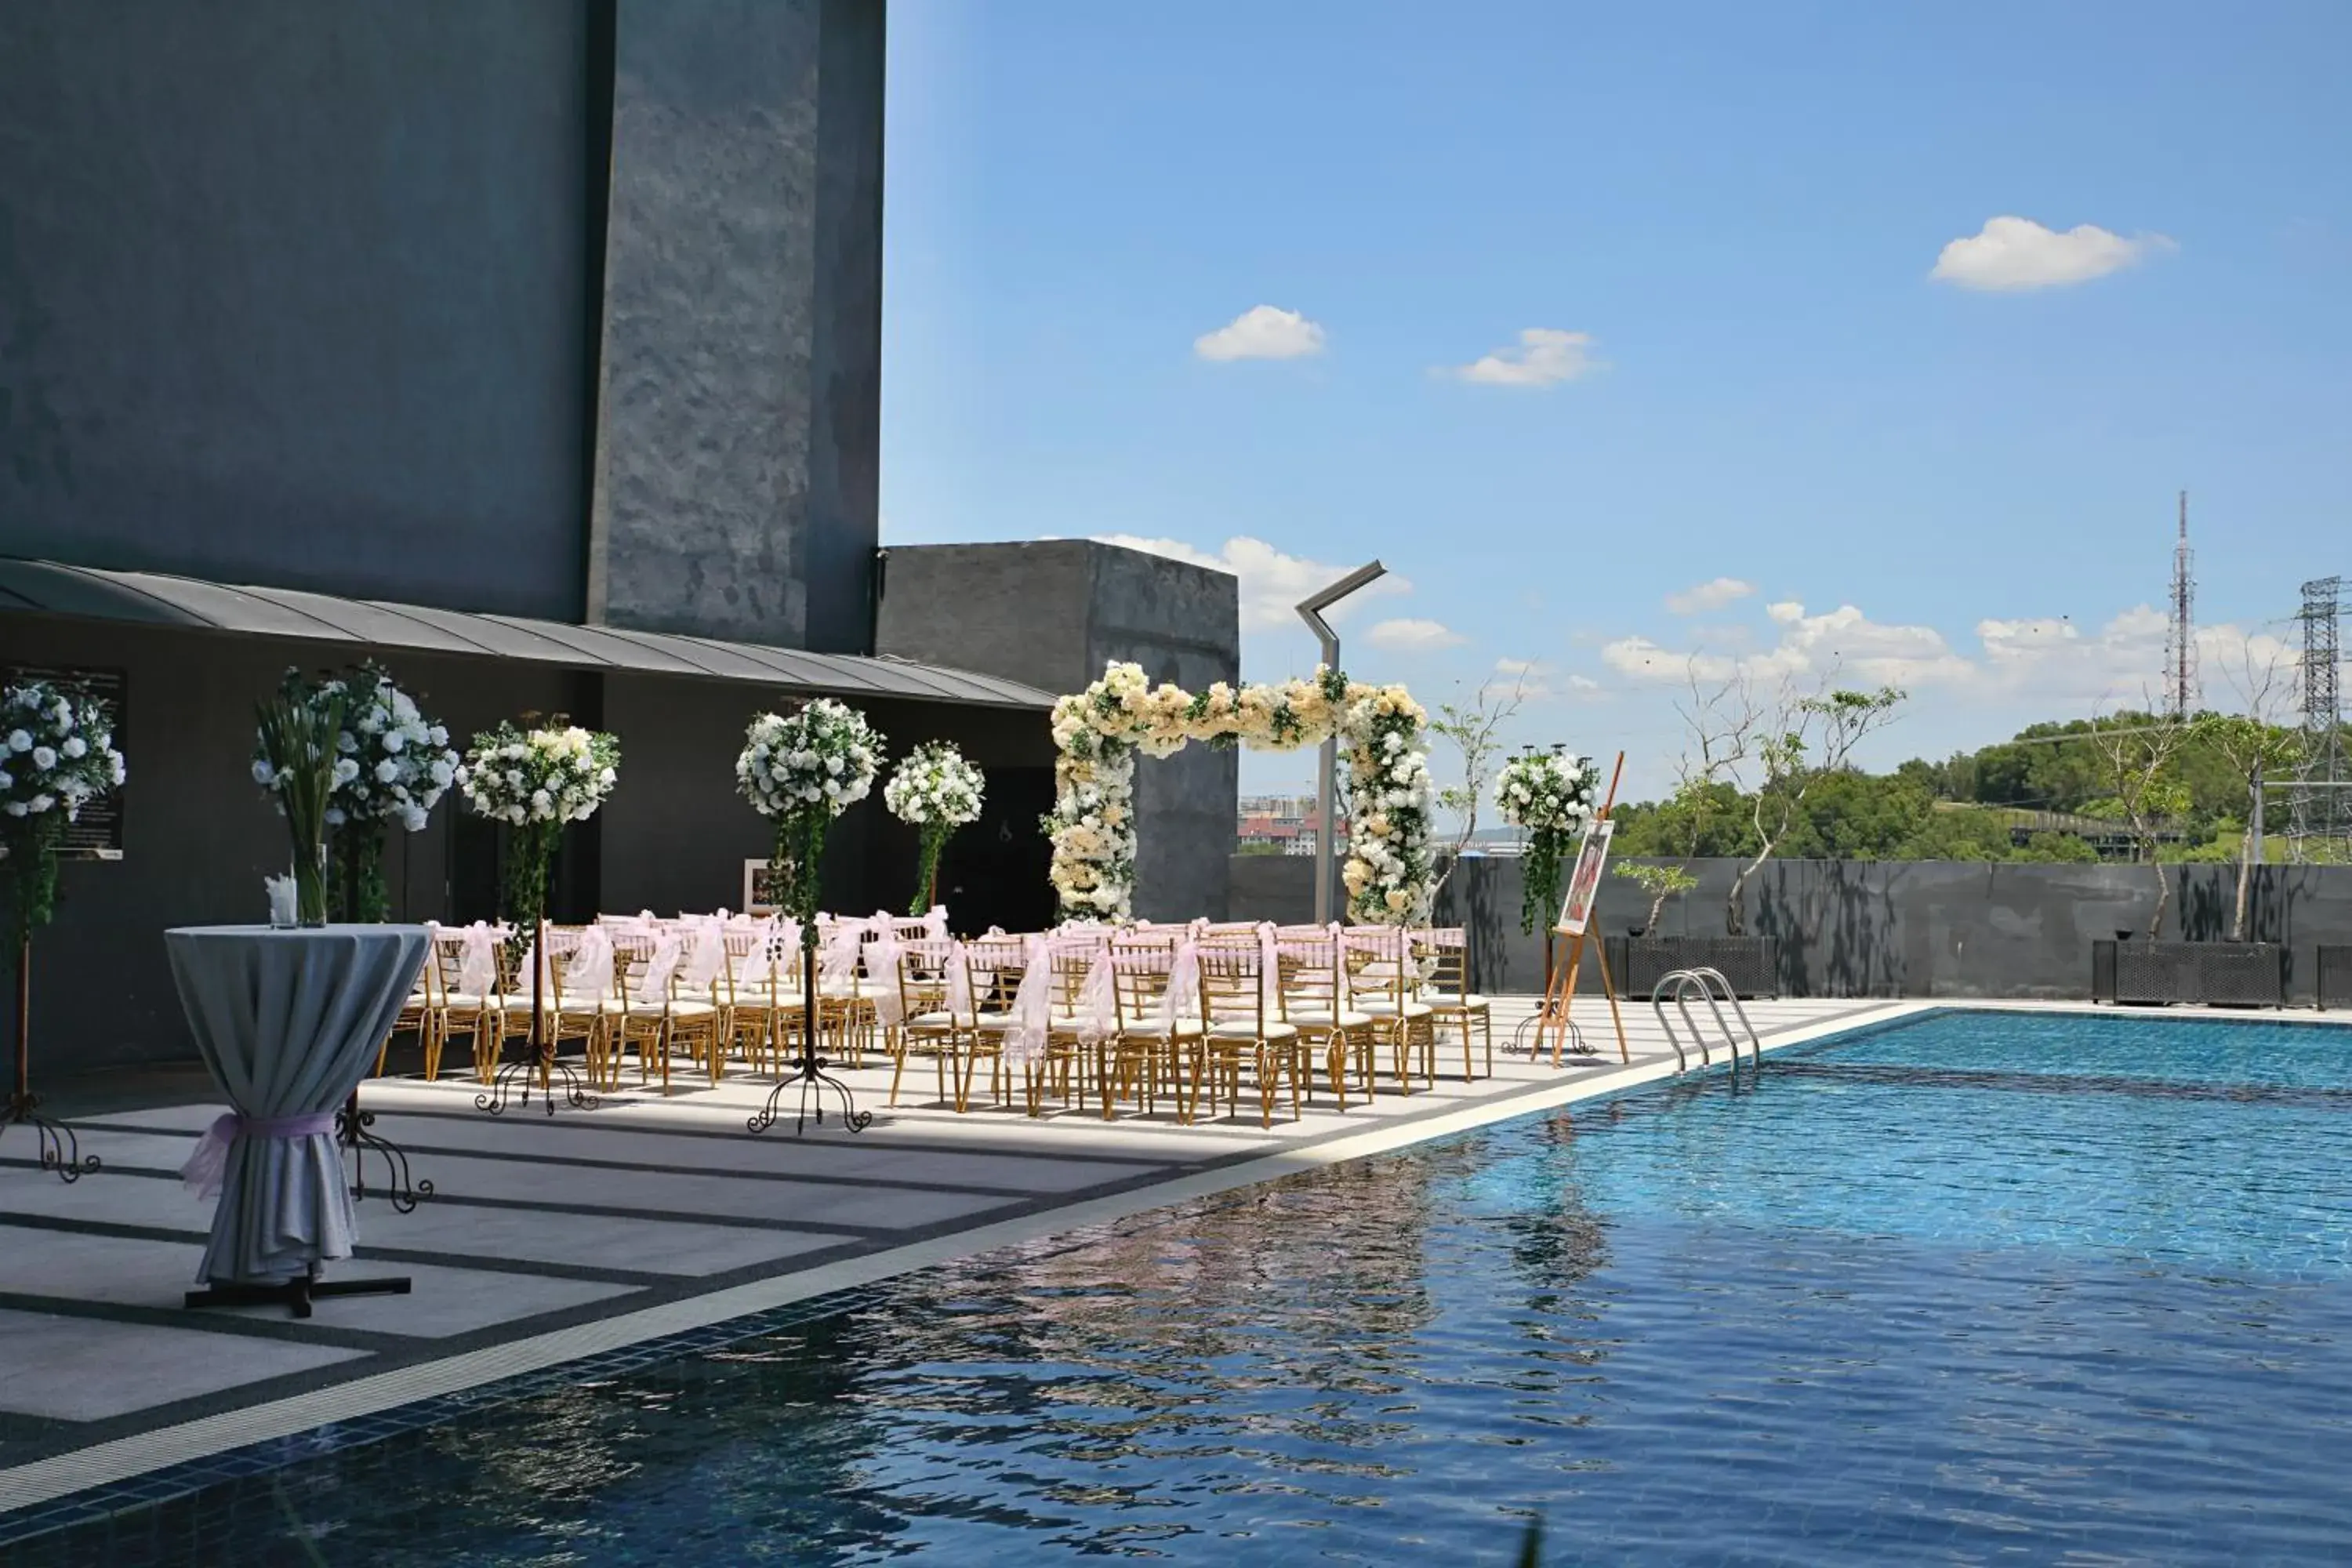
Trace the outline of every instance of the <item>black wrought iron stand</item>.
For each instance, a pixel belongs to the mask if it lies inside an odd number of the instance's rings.
[[[761,1110],[747,1120],[748,1130],[754,1134],[762,1133],[778,1120],[780,1100],[788,1090],[798,1088],[799,1097],[795,1131],[799,1136],[810,1118],[811,1095],[816,1098],[814,1119],[822,1127],[825,1095],[830,1093],[839,1099],[842,1119],[852,1133],[862,1133],[872,1122],[872,1113],[857,1110],[850,1086],[829,1072],[829,1062],[820,1054],[819,1035],[816,922],[812,917],[803,927],[803,1016],[801,1056],[773,1087]]]
[[[520,1058],[502,1062],[494,1074],[491,1087],[477,1095],[477,1108],[499,1115],[510,1104],[528,1106],[534,1079],[540,1087],[546,1114],[552,1116],[556,1108],[556,1084],[561,1080],[565,1102],[572,1110],[593,1110],[600,1102],[575,1069],[557,1057],[554,1041],[546,1026],[544,984],[547,963],[547,923],[543,915],[537,921],[536,938],[530,959],[532,967],[532,1008],[529,1054]]]
[[[37,1141],[39,1165],[68,1184],[100,1168],[97,1155],[81,1156],[74,1129],[39,1114],[40,1100],[29,1089],[30,1037],[30,942],[27,936],[20,944],[16,958],[16,1053],[13,1089],[0,1119],[0,1134],[15,1124],[32,1127]]]
[[[384,1190],[395,1213],[413,1213],[420,1201],[433,1196],[435,1189],[430,1180],[413,1181],[407,1153],[398,1145],[371,1131],[376,1121],[375,1112],[362,1110],[356,1086],[336,1117],[336,1134],[339,1144],[352,1152],[353,1165],[353,1197],[363,1201],[368,1194],[364,1173],[367,1155],[372,1152],[382,1157],[385,1171]]]

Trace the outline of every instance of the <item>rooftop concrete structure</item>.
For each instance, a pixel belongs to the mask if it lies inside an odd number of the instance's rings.
[[[1082,691],[1111,661],[1135,661],[1154,684],[1167,680],[1192,692],[1240,679],[1238,581],[1230,574],[1118,546],[1075,541],[890,547],[881,582],[876,651],[994,675],[1058,693]],[[1169,759],[1139,759],[1136,773],[1139,918],[1160,921],[1225,918],[1238,791],[1237,754],[1190,745]]]

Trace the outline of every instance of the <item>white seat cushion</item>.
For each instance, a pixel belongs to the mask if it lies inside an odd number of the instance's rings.
[[[1260,1037],[1260,1030],[1255,1024],[1237,1021],[1213,1025],[1208,1032],[1212,1038],[1254,1040]],[[1287,1023],[1269,1022],[1264,1026],[1263,1037],[1269,1042],[1285,1040],[1295,1037],[1297,1032],[1296,1026]]]
[[[1399,1011],[1397,1005],[1391,1000],[1386,998],[1357,1000],[1357,1007],[1359,1011],[1379,1017],[1394,1016]],[[1402,1013],[1408,1018],[1420,1018],[1431,1016],[1433,1008],[1422,1003],[1412,1002],[1403,1005]]]
[[[977,1015],[975,1026],[981,1031],[991,1032],[1003,1032],[1013,1026],[1014,1019],[1012,1014],[997,1012],[983,1012]]]
[[[1485,996],[1475,994],[1462,995],[1439,992],[1430,992],[1423,994],[1420,1000],[1440,1010],[1480,1009],[1488,1006],[1488,1001]]]
[[[1291,1009],[1286,1016],[1292,1024],[1311,1027],[1333,1027],[1332,1016],[1328,1010],[1303,1010]],[[1339,1014],[1338,1027],[1359,1027],[1370,1025],[1374,1021],[1371,1016],[1360,1011],[1349,1010]]]
[[[940,1030],[951,1028],[955,1026],[955,1019],[950,1013],[943,1011],[922,1013],[907,1019],[906,1024],[909,1027],[929,1030]]]
[[[708,1004],[680,1000],[666,1006],[659,1002],[646,1002],[632,1005],[628,1010],[632,1017],[658,1017],[666,1015],[677,1020],[697,1021],[713,1016],[718,1010]]]

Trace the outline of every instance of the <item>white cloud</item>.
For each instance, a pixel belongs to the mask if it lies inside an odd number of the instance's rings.
[[[1305,630],[1295,610],[1297,604],[1347,574],[1353,567],[1328,564],[1286,553],[1258,539],[1241,535],[1227,540],[1220,552],[1211,552],[1177,540],[1119,534],[1095,535],[1099,542],[1142,551],[1225,572],[1239,577],[1241,627],[1244,633],[1279,628]],[[1411,581],[1392,572],[1360,589],[1325,615],[1327,619],[1339,623],[1368,599],[1410,592]]]
[[[1394,651],[1416,652],[1435,650],[1462,645],[1469,639],[1436,620],[1422,618],[1401,618],[1379,622],[1367,631],[1364,639],[1373,647]]]
[[[2060,233],[2030,219],[2005,216],[1990,218],[1977,235],[1953,239],[1943,247],[1929,279],[1979,290],[2021,291],[2088,281],[2127,268],[2151,256],[2177,248],[2174,241],[2156,233],[2127,237],[2087,223]]]
[[[2125,610],[2094,630],[2079,627],[2067,617],[1979,620],[1975,626],[1976,649],[1959,649],[1932,626],[1875,622],[1851,604],[1814,616],[1801,603],[1787,600],[1765,607],[1779,634],[1772,647],[1747,653],[1703,645],[1675,650],[1642,635],[1619,638],[1602,647],[1607,667],[1637,681],[1677,685],[1693,676],[1708,683],[1739,676],[1768,688],[1788,679],[1801,683],[1836,675],[1855,685],[1891,685],[1942,701],[2025,705],[2052,719],[2077,715],[2101,705],[2137,704],[2159,683],[2166,629],[2166,616],[2146,604]],[[2199,629],[2200,660],[2208,669],[2235,668],[2250,654],[2258,664],[2286,657],[2278,638],[2222,623]],[[2227,693],[2209,680],[2208,703],[2226,706]]]
[[[1297,312],[1263,304],[1247,310],[1226,325],[1196,338],[1193,347],[1198,357],[1218,363],[1249,359],[1289,359],[1320,353],[1325,342],[1324,328]]]
[[[1454,368],[1449,374],[1463,381],[1484,384],[1538,388],[1554,386],[1603,367],[1590,353],[1594,341],[1590,333],[1546,328],[1527,328],[1518,332],[1517,345],[1497,349],[1468,364]]]
[[[1729,576],[1719,576],[1668,597],[1664,601],[1667,610],[1677,616],[1689,616],[1717,610],[1756,592],[1754,584]]]

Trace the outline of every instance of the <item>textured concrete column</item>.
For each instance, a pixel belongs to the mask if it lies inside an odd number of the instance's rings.
[[[841,651],[866,651],[869,635],[878,435],[883,7],[879,0],[620,0],[615,18],[611,184],[604,264],[604,324],[588,581],[589,618],[607,624]]]

